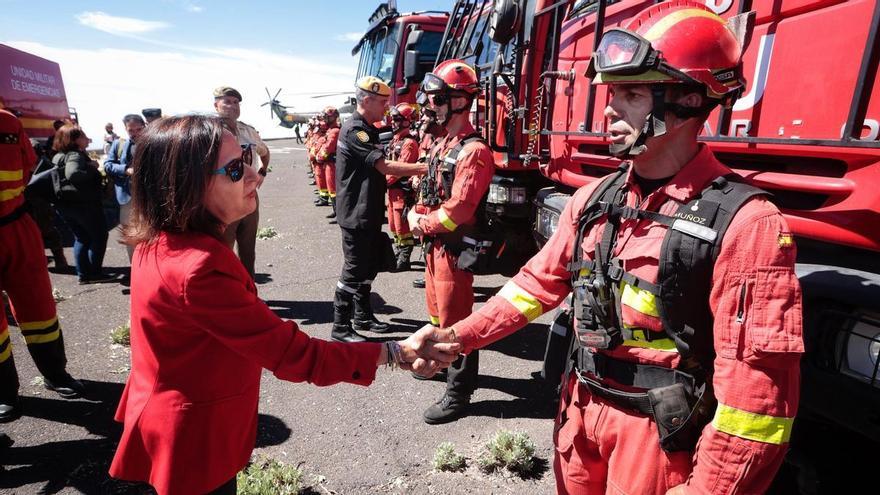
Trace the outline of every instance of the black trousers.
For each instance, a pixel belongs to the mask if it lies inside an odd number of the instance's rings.
[[[341,228],[342,234],[342,246],[344,258],[344,263],[339,281],[339,284],[351,289],[355,292],[364,285],[370,286],[380,270],[382,263],[382,238],[383,234],[379,228],[369,229],[353,229]]]
[[[358,320],[370,320],[373,314],[370,302],[371,285],[382,265],[382,250],[384,233],[378,228],[372,229],[353,229],[341,228],[344,259],[343,269],[334,294],[334,326],[339,327],[350,326],[353,315]]]

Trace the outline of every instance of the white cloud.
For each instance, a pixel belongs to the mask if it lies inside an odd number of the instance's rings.
[[[203,12],[205,10],[204,7],[194,4],[190,3],[186,3],[185,8],[188,12],[199,13]]]
[[[315,99],[296,93],[316,93],[352,87],[357,63],[334,65],[289,55],[258,50],[187,47],[183,51],[170,49],[154,52],[113,49],[71,49],[21,41],[0,41],[5,44],[59,63],[69,106],[76,107],[82,125],[93,140],[100,140],[105,122],[112,122],[120,128],[122,116],[149,107],[161,107],[166,115],[193,112],[213,113],[212,89],[227,84],[243,93],[241,120],[255,126],[264,137],[290,137],[293,132],[278,126],[278,120],[270,115],[268,108],[259,105],[267,100],[265,86],[274,94],[279,87],[284,89],[278,99],[284,104],[295,106],[294,111],[316,111],[328,104],[342,105],[345,96]]]
[[[160,21],[150,21],[134,18],[113,16],[100,11],[87,11],[75,16],[78,21],[83,25],[112,34],[123,35],[141,34],[165,28],[170,25]]]
[[[358,42],[363,36],[364,32],[350,32],[336,35],[334,39],[338,41]]]

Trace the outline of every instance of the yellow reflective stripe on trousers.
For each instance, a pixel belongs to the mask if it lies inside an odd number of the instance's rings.
[[[788,442],[791,434],[794,418],[769,416],[745,411],[719,403],[712,421],[713,427],[718,431],[749,440],[773,444],[782,444]]]
[[[632,329],[633,339],[631,340],[624,340],[622,344],[626,346],[657,350],[665,352],[678,352],[678,351],[673,340],[669,338],[664,338],[647,340],[646,335],[646,331],[642,329]]]
[[[8,326],[0,330],[0,346],[3,350],[0,353],[0,363],[4,362],[10,357],[11,353],[12,343],[9,337],[9,333]]]
[[[58,339],[60,335],[60,327],[55,330],[47,334],[42,334],[28,335],[24,336],[26,344],[39,344],[46,343],[54,341]]]
[[[646,290],[637,288],[624,282],[621,282],[621,303],[626,305],[635,310],[643,314],[650,316],[659,317],[659,312],[656,298],[654,294]]]
[[[431,315],[429,315],[430,321],[431,324],[435,326],[439,326],[440,322],[440,321],[439,317]]]
[[[0,201],[5,201],[10,200],[16,198],[21,194],[24,189],[24,186],[20,186],[22,187],[7,189],[0,189]]]
[[[448,215],[442,207],[438,211],[438,219],[443,226],[450,231],[454,231],[458,226]]]
[[[23,170],[0,170],[0,181],[15,181],[23,179]]]
[[[512,304],[518,311],[526,317],[529,322],[543,314],[543,306],[534,296],[521,288],[513,282],[509,280],[502,288],[497,295],[502,297]]]
[[[57,322],[57,316],[49,320],[44,321],[28,322],[21,322],[20,325],[21,330],[25,331],[28,330],[35,330],[44,329],[49,327]]]

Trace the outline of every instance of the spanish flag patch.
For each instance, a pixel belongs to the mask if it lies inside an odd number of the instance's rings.
[[[361,142],[365,143],[369,142],[370,138],[368,134],[364,131],[357,131],[356,136]]]
[[[778,238],[778,246],[781,248],[789,248],[794,245],[793,236],[789,233],[779,233]]]

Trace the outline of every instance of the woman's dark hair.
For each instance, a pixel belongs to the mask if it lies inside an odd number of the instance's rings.
[[[223,136],[224,125],[219,118],[201,115],[188,115],[161,119],[148,126],[143,134],[139,137],[133,162],[133,174],[131,178],[132,208],[131,221],[124,231],[125,241],[130,244],[152,241],[160,232],[201,232],[217,237],[221,235],[222,223],[207,210],[204,201],[211,174],[217,160]]]
[[[64,153],[72,151],[80,151],[79,145],[77,144],[77,140],[81,137],[85,135],[83,131],[78,125],[72,124],[63,124],[56,132],[53,140],[52,147],[54,151]]]

